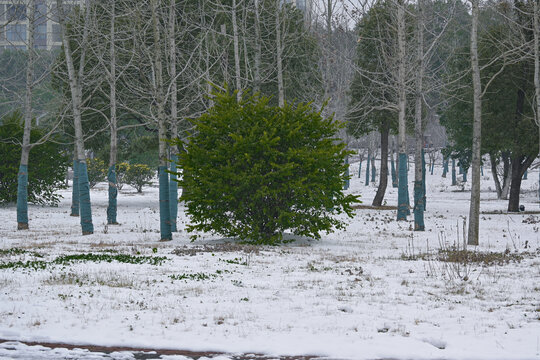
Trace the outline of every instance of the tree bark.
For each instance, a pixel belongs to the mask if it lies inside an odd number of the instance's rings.
[[[62,0],[57,0],[58,18],[62,33],[62,40],[68,73],[72,104],[73,117],[75,134],[75,142],[78,159],[79,184],[80,202],[80,217],[82,232],[83,235],[93,234],[94,229],[92,221],[91,204],[84,144],[82,125],[82,117],[81,113],[82,103],[82,77],[84,73],[84,67],[86,46],[88,34],[88,27],[90,11],[90,7],[87,1],[85,8],[85,27],[83,30],[83,38],[82,38],[79,70],[76,74],[72,53],[70,41],[67,35],[67,27],[65,21],[65,15]]]
[[[405,72],[406,50],[405,27],[405,12],[403,0],[397,0],[397,26],[398,48],[398,77],[397,81],[398,101],[398,126],[399,148],[399,163],[398,196],[398,201],[397,220],[402,221],[407,220],[408,206],[408,191],[406,141],[406,103]]]
[[[21,158],[18,175],[17,208],[17,230],[26,230],[29,228],[28,219],[28,171],[29,155],[31,148],[31,144],[32,116],[33,118],[32,109],[33,85],[34,79],[34,63],[35,53],[34,49],[35,19],[35,0],[30,0],[28,4],[28,45],[26,73],[26,88],[24,106],[24,124],[21,154]]]
[[[379,184],[375,197],[372,203],[373,206],[381,206],[383,201],[388,181],[388,145],[389,129],[390,125],[388,120],[384,119],[381,130],[381,160]]]
[[[167,171],[168,167],[167,146],[164,140],[167,138],[167,129],[165,109],[165,99],[163,79],[162,51],[161,38],[158,17],[158,0],[152,0],[151,4],[152,18],[152,27],[154,52],[153,65],[155,70],[154,93],[157,109],[158,134],[159,138],[159,165],[158,169],[159,183],[160,224],[160,233],[161,241],[167,241],[172,240],[172,236],[170,218],[169,189],[169,179]]]
[[[452,180],[451,185],[453,186],[457,185],[457,179],[456,172],[455,159],[452,159]]]
[[[415,99],[415,168],[414,191],[414,231],[425,231],[424,216],[424,204],[423,183],[425,168],[424,170],[423,151],[423,135],[422,112],[424,65],[424,52],[423,48],[424,44],[423,37],[423,5],[422,0],[419,0],[418,5],[417,34],[416,90]]]
[[[365,186],[368,186],[369,184],[370,171],[371,157],[371,151],[372,150],[368,149],[367,161],[366,166],[366,171]]]
[[[74,148],[73,170],[72,193],[72,198],[71,213],[70,215],[74,217],[80,217],[80,203],[79,194],[80,196],[79,187],[79,179],[78,158],[76,150]]]
[[[480,181],[481,151],[481,123],[482,117],[481,108],[482,94],[478,56],[477,36],[478,24],[479,0],[471,0],[472,8],[472,22],[470,46],[471,52],[471,64],[473,83],[473,132],[472,155],[472,174],[471,195],[469,217],[468,237],[467,241],[468,245],[479,245],[479,221],[480,199]]]
[[[376,156],[377,150],[375,146],[375,150],[376,151],[372,152],[371,163],[371,182],[374,183],[375,183],[376,179]]]
[[[117,110],[116,87],[116,67],[115,20],[115,12],[116,0],[112,0],[110,6],[111,12],[110,35],[109,51],[110,55],[110,68],[109,73],[110,99],[110,155],[108,172],[107,176],[108,180],[108,196],[107,219],[107,224],[118,224],[117,219],[117,197],[118,193],[116,172],[117,154],[117,124]]]
[[[521,187],[522,178],[523,174],[527,168],[531,165],[534,160],[536,156],[525,156],[521,155],[516,157],[512,156],[511,162],[512,166],[512,179],[510,188],[510,192],[508,208],[508,212],[519,212],[520,193]]]
[[[501,199],[502,191],[501,183],[500,183],[498,174],[497,165],[497,160],[498,160],[496,156],[490,153],[490,160],[492,176],[495,184],[495,187],[498,199]]]
[[[280,18],[281,10],[279,1],[276,1],[277,5],[277,8],[275,22],[276,46],[277,73],[278,91],[278,101],[279,107],[283,107],[285,103],[284,86],[283,74],[282,57],[282,53],[283,51],[282,46],[282,42],[281,35],[282,37]]]
[[[506,152],[503,152],[502,156],[503,160],[503,182],[502,186],[501,199],[508,200],[510,186],[511,182],[512,174],[512,169],[510,159],[510,154]]]
[[[261,87],[261,60],[262,52],[260,22],[259,4],[259,0],[254,0],[255,24],[254,23],[255,33],[255,44],[254,67],[254,81],[253,88],[255,92],[259,92]]]
[[[536,123],[540,128],[540,12],[539,5],[537,0],[533,0],[533,37],[534,71],[534,84],[535,90],[536,112]],[[539,199],[540,197],[540,177],[539,179]],[[540,145],[540,137],[539,139],[539,147]],[[540,136],[540,130],[539,132],[539,138]]]
[[[237,101],[240,102],[242,95],[241,75],[240,64],[239,41],[238,29],[237,20],[237,0],[232,0],[232,16],[233,38],[233,46],[235,65],[235,78],[236,86],[237,94],[236,92]]]
[[[170,0],[169,17],[169,29],[168,33],[169,47],[170,76],[171,80],[170,110],[171,114],[170,119],[170,126],[171,138],[174,142],[178,139],[178,100],[176,58],[176,40],[175,36],[176,30],[176,0]],[[171,232],[177,232],[178,198],[178,185],[176,171],[176,163],[178,159],[178,148],[175,142],[170,146],[170,171],[169,196]]]

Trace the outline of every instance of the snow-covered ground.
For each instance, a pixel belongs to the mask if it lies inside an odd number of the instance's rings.
[[[21,268],[0,270],[0,339],[146,348],[280,355],[319,355],[334,358],[365,359],[540,359],[540,265],[539,214],[506,214],[507,201],[496,200],[491,174],[486,170],[482,182],[482,203],[481,230],[479,251],[521,253],[522,261],[486,266],[473,263],[457,266],[422,255],[463,242],[463,220],[468,214],[470,193],[451,186],[451,178],[442,179],[439,165],[433,175],[427,175],[428,191],[425,232],[413,232],[412,215],[408,222],[395,222],[396,211],[359,209],[346,230],[323,236],[319,242],[301,238],[284,246],[256,248],[208,234],[193,244],[184,229],[188,220],[180,206],[179,229],[172,242],[159,242],[158,188],[146,188],[141,196],[126,185],[118,197],[120,226],[106,226],[107,194],[105,184],[100,184],[91,192],[95,234],[82,237],[77,218],[69,217],[70,191],[61,191],[65,198],[57,208],[30,206],[30,231],[16,231],[15,206],[0,207],[0,249],[18,248],[26,251],[1,252],[0,263],[35,260],[50,261],[62,255],[86,253],[166,257],[162,265],[91,262],[51,265],[39,270]],[[529,210],[540,210],[537,198],[538,171],[533,171],[523,183],[522,204]],[[40,358],[35,349],[18,343],[4,343],[0,348],[0,358]],[[364,204],[371,204],[376,189],[375,185],[364,186],[364,175],[352,177],[350,193],[361,194]],[[396,205],[397,191],[389,185],[385,199],[388,205]],[[358,163],[350,165],[353,174],[358,171]]]

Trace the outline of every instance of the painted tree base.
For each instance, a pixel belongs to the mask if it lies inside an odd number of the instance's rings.
[[[17,229],[20,230],[28,230],[29,228],[29,224],[27,223],[22,223],[18,222],[18,224]]]

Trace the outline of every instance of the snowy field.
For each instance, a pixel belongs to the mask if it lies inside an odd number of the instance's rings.
[[[412,232],[413,222],[395,222],[395,210],[358,209],[346,230],[323,236],[319,242],[301,238],[280,247],[252,247],[208,234],[193,244],[184,230],[187,220],[180,205],[179,229],[172,242],[159,242],[158,191],[151,186],[138,195],[127,184],[119,195],[118,226],[106,226],[107,191],[104,182],[91,191],[95,234],[82,237],[78,218],[70,217],[70,190],[61,191],[64,198],[58,208],[30,206],[30,231],[16,231],[15,206],[0,206],[0,264],[23,262],[18,266],[0,269],[0,339],[7,340],[223,352],[228,354],[315,355],[337,359],[540,359],[540,214],[506,214],[507,201],[497,200],[491,175],[487,169],[482,180],[481,237],[477,252],[497,252],[504,259],[488,265],[473,262],[451,263],[442,261],[440,252],[463,242],[463,221],[468,214],[470,193],[451,186],[451,178],[442,179],[440,165],[433,175],[427,175],[426,232]],[[83,350],[49,350],[9,341],[0,345],[0,359],[84,358]],[[84,253],[112,256],[125,253],[144,262],[139,264],[90,260],[56,262],[59,257]],[[528,212],[540,210],[537,198],[538,171],[531,171],[523,184],[522,202]],[[350,192],[361,195],[365,205],[370,205],[376,190],[375,184],[364,186],[364,175],[352,178]],[[388,205],[396,205],[397,191],[389,185],[385,199]],[[91,358],[133,359],[131,353],[119,353],[104,357],[98,354]],[[34,261],[35,269],[24,266],[27,261]],[[358,163],[350,165],[353,174],[358,171]],[[162,358],[185,359],[181,355]]]

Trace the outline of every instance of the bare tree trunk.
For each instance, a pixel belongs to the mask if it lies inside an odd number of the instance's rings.
[[[535,156],[512,156],[511,162],[512,166],[512,177],[509,197],[508,212],[519,212],[520,195],[521,185],[523,175],[527,168],[531,165],[534,160]]]
[[[255,24],[254,23],[255,33],[255,44],[254,67],[254,81],[253,88],[255,92],[259,92],[261,87],[261,60],[262,52],[260,23],[259,0],[254,0]]]
[[[498,200],[499,199],[501,199],[502,191],[502,189],[498,174],[497,166],[497,162],[498,160],[496,156],[492,154],[490,154],[490,158],[491,170],[493,178],[495,185]]]
[[[67,35],[67,27],[65,21],[65,15],[62,0],[56,0],[58,12],[58,19],[62,32],[62,39],[66,63],[68,71],[69,83],[71,95],[73,116],[75,135],[75,142],[78,159],[79,175],[80,209],[81,226],[83,235],[93,234],[93,228],[89,187],[82,127],[82,117],[81,113],[82,101],[82,88],[81,79],[84,72],[84,68],[86,45],[88,34],[87,24],[89,23],[90,7],[86,2],[85,11],[85,25],[81,47],[79,72],[76,74],[73,59],[70,41]]]
[[[72,193],[72,199],[71,212],[70,216],[76,217],[80,217],[80,201],[79,182],[78,159],[78,155],[75,146],[74,150],[73,169]]]
[[[372,203],[373,206],[381,206],[383,201],[388,181],[388,151],[389,147],[388,145],[389,129],[390,125],[388,120],[386,118],[383,122],[381,130],[381,156],[380,179],[379,186],[376,193],[375,197]]]
[[[178,100],[176,60],[177,56],[176,51],[175,25],[176,19],[176,0],[170,0],[169,17],[169,29],[168,33],[169,39],[169,46],[170,76],[171,80],[170,111],[171,112],[170,125],[171,138],[174,142],[178,137]],[[178,187],[176,171],[176,162],[178,159],[178,146],[173,142],[170,148],[171,154],[171,161],[170,170],[171,172],[170,179],[169,191],[171,232],[177,232],[178,197]]]
[[[28,12],[28,48],[26,72],[26,87],[24,109],[24,125],[21,154],[21,158],[18,175],[17,208],[17,230],[26,230],[29,228],[28,219],[28,171],[29,155],[31,148],[31,141],[32,119],[33,115],[32,110],[32,101],[33,93],[35,53],[34,48],[35,24],[35,0],[30,0]]]
[[[170,218],[169,189],[169,179],[167,171],[168,167],[167,146],[164,140],[167,138],[167,122],[165,110],[165,100],[163,77],[162,52],[162,48],[160,30],[160,25],[158,21],[158,4],[159,0],[152,0],[151,4],[152,20],[152,29],[154,44],[154,53],[153,64],[155,73],[154,86],[155,99],[157,108],[158,136],[159,138],[159,193],[160,215],[160,231],[161,241],[167,241],[172,240],[172,236]]]
[[[479,0],[471,0],[472,8],[471,41],[470,39],[471,59],[471,64],[473,83],[473,129],[472,160],[471,164],[472,172],[471,197],[470,205],[469,218],[468,237],[467,241],[468,245],[479,245],[479,221],[480,199],[480,181],[481,151],[481,126],[482,114],[481,109],[482,103],[482,94],[478,56],[478,48],[477,43]]]
[[[405,17],[404,0],[397,0],[397,26],[398,48],[398,82],[397,86],[398,96],[398,107],[399,111],[398,116],[399,174],[398,185],[398,202],[397,221],[407,220],[408,206],[408,193],[406,139],[406,103],[405,72],[406,50],[405,27]]]
[[[503,161],[503,182],[502,186],[501,199],[507,200],[509,195],[509,191],[512,177],[512,168],[510,158],[510,154],[505,152],[504,151],[502,155]]]
[[[538,2],[538,0],[533,0],[533,33],[534,37],[533,41],[534,55],[534,84],[535,90],[536,112],[536,117],[535,119],[538,126],[540,127],[540,12]],[[539,180],[539,198],[540,196],[540,178]],[[540,130],[539,135],[540,137]],[[540,140],[539,145],[540,147]]]
[[[415,110],[415,170],[414,193],[414,231],[425,231],[424,216],[424,204],[423,183],[424,177],[423,154],[423,135],[422,112],[423,90],[424,62],[424,52],[423,48],[424,44],[423,37],[424,24],[423,19],[423,1],[419,0],[418,5],[417,34],[417,56]]]
[[[111,10],[110,37],[109,51],[110,55],[110,68],[109,73],[110,99],[110,154],[108,174],[108,193],[107,224],[117,224],[117,197],[118,193],[116,172],[117,154],[117,140],[118,136],[117,111],[116,84],[116,67],[115,20],[115,12],[116,0],[111,0],[110,8]]]
[[[280,15],[281,14],[280,1],[276,0],[277,6],[275,25],[276,39],[276,48],[277,70],[278,94],[278,101],[279,107],[283,107],[285,103],[284,88],[283,76],[282,55],[283,50],[282,47]]]
[[[237,101],[240,102],[242,96],[241,73],[240,61],[239,44],[239,40],[237,20],[237,0],[232,0],[232,16],[233,38],[233,44],[235,64],[235,78],[237,94]]]

